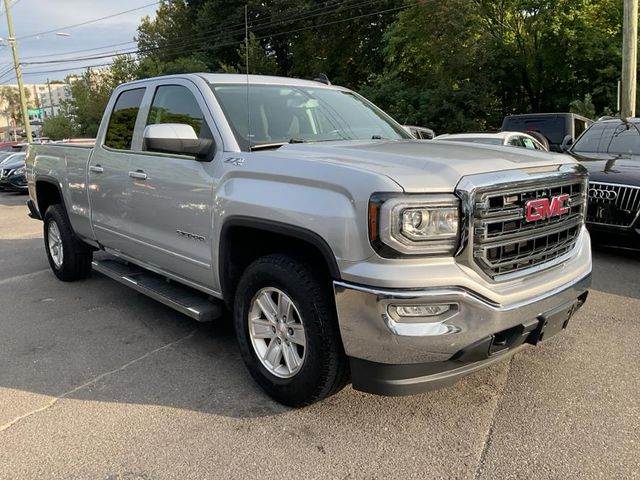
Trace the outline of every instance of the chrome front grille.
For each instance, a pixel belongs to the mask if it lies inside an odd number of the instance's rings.
[[[494,279],[505,278],[534,267],[550,266],[573,250],[584,222],[586,198],[586,182],[578,178],[567,180],[542,182],[520,186],[496,187],[476,192],[473,216],[473,259],[483,272]],[[569,211],[564,214],[534,221],[526,221],[525,216],[526,205],[529,200],[542,199],[551,199],[561,195],[568,195],[570,199],[567,204]]]
[[[590,182],[588,191],[589,203],[586,218],[588,223],[598,224],[625,228],[632,226],[640,213],[640,187],[598,182]]]

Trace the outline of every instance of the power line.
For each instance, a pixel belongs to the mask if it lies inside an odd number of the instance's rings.
[[[193,45],[197,39],[203,39],[212,40],[208,37],[211,33],[218,32],[214,40],[226,36],[244,32],[244,28],[235,31],[231,30],[224,31],[219,31],[220,25],[208,31],[201,32],[187,41],[180,42],[169,47],[150,47],[147,49],[135,49],[123,52],[114,51],[100,55],[83,57],[55,59],[49,61],[27,62],[23,62],[23,65],[58,63],[66,63],[74,61],[82,61],[92,59],[108,58],[110,53],[114,55],[125,54],[142,53],[168,48],[172,49],[181,45],[188,46]],[[252,31],[279,25],[323,15],[339,4],[344,4],[343,0],[332,0],[322,7],[313,9],[308,11],[303,14],[275,22],[268,22],[264,21],[251,26]],[[374,3],[381,0],[368,0],[352,5],[347,5],[348,8],[353,8],[364,5]],[[223,25],[223,28],[232,28],[243,24],[235,24]],[[28,59],[47,57],[49,55],[38,55],[40,56],[24,57]],[[109,45],[112,46],[121,46],[127,44],[136,42],[124,42],[120,44]],[[73,52],[67,52],[67,54],[93,50],[95,49],[86,49]],[[309,14],[324,10],[314,15]],[[107,48],[110,46],[106,46],[102,48]]]
[[[274,37],[311,29],[320,28],[326,26],[333,25],[371,16],[398,11],[417,5],[420,2],[416,2],[398,7],[375,11],[360,15],[353,16],[333,21],[277,33],[261,37],[256,38],[259,39]],[[112,65],[113,62],[90,65],[74,66],[69,68],[49,70],[25,72],[24,76],[49,73],[56,73],[77,70],[84,68],[94,68]],[[169,47],[154,47],[144,50],[140,49],[129,52],[123,52],[119,54],[109,55],[112,56],[129,54],[144,53],[145,51],[172,50],[181,47],[180,45],[174,45]],[[206,45],[192,51],[191,53],[198,53],[212,48],[217,49],[226,46],[237,45],[239,41],[235,41],[211,46]],[[88,57],[75,60],[78,61],[85,61],[90,59],[103,58],[107,58],[104,56]],[[0,76],[1,80],[5,73]],[[130,61],[136,61],[135,58]],[[43,62],[46,63],[54,63],[52,62]],[[374,3],[370,1],[367,3]]]
[[[124,11],[119,12],[98,18],[70,25],[59,27],[51,30],[30,34],[19,38],[16,40],[22,40],[36,37],[42,35],[44,35],[74,28],[94,23],[119,16],[129,13],[147,8],[161,3],[160,0]]]
[[[203,32],[188,40],[166,47],[151,47],[144,49],[139,48],[126,51],[118,51],[108,52],[103,54],[80,57],[60,59],[56,59],[45,61],[23,62],[22,65],[39,65],[61,63],[68,63],[107,58],[118,55],[127,54],[137,54],[165,50],[173,50],[183,47],[187,47],[197,44],[198,40],[216,40],[242,33],[245,29],[239,29],[235,31],[219,31],[213,39],[209,38],[209,35],[219,28]],[[276,26],[317,17],[331,13],[330,9],[334,8],[338,3],[349,9],[365,6],[381,1],[379,0],[368,0],[349,5],[335,0],[322,7],[323,11],[319,12],[319,8],[313,9],[300,15],[288,18],[284,20],[269,22],[263,22],[251,27],[252,32],[259,31]],[[260,37],[260,39],[289,33],[293,31],[291,31]],[[303,28],[302,30],[307,29],[320,27],[327,24],[322,24]],[[356,18],[377,14],[379,11],[355,17]],[[396,8],[398,9],[407,8],[405,6]],[[292,32],[300,31],[302,29],[297,29]]]
[[[0,18],[5,15],[6,12],[5,12],[3,7],[0,4]],[[11,4],[10,6],[12,7],[14,6],[22,0],[14,0]]]
[[[419,4],[421,2],[414,2],[416,3],[406,4],[402,6],[378,11],[351,17],[322,24],[318,25],[314,25],[284,32],[279,32],[274,34],[268,35],[261,37],[256,37],[257,40],[285,35],[286,34],[295,33],[306,30],[337,24],[346,22],[352,20],[363,18],[380,14],[403,10]]]
[[[23,59],[27,59],[46,58],[57,55],[63,56],[72,54],[76,53],[80,53],[99,50],[103,50],[109,48],[131,44],[137,42],[134,40],[130,40],[132,41],[123,42],[97,47],[83,49],[70,51],[66,52],[59,52],[23,57]]]

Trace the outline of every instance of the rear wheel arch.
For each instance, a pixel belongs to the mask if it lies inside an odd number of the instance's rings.
[[[66,208],[64,202],[64,198],[62,194],[62,190],[58,182],[54,179],[47,177],[41,177],[36,180],[35,186],[37,207],[42,218],[43,218],[48,208],[53,205],[57,204],[61,204],[63,208]]]
[[[255,260],[266,255],[277,253],[289,254],[303,259],[318,269],[319,273],[326,278],[328,287],[332,280],[340,279],[340,273],[335,255],[326,241],[318,234],[310,230],[300,227],[275,221],[241,216],[237,216],[227,219],[221,230],[218,261],[221,287],[224,299],[228,306],[232,306],[236,288],[244,270]]]

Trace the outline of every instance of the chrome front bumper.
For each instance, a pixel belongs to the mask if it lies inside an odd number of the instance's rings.
[[[564,306],[580,306],[591,283],[591,274],[589,273],[570,284],[531,299],[508,305],[497,304],[467,289],[456,287],[415,290],[397,290],[372,288],[336,281],[334,287],[340,329],[345,351],[352,360],[352,370],[354,388],[364,384],[359,376],[376,376],[371,369],[388,371],[394,378],[411,377],[425,385],[434,380],[441,383],[471,372],[519,348],[524,339],[495,355],[487,355],[484,359],[468,352],[478,347],[487,349],[500,332],[513,332],[520,328],[527,333],[538,323],[540,316]],[[388,311],[389,304],[453,304],[455,308],[432,321],[396,321]],[[414,381],[411,388],[390,389],[359,388],[363,390],[391,394],[414,393]]]

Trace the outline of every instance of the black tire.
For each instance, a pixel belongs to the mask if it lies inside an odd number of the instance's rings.
[[[303,407],[339,392],[350,380],[348,361],[343,348],[337,321],[334,301],[329,285],[315,274],[313,269],[303,261],[283,254],[273,254],[261,258],[252,263],[244,272],[237,287],[234,306],[234,324],[242,357],[252,377],[268,395],[280,403],[293,407]],[[305,356],[300,370],[291,378],[280,378],[269,371],[258,358],[249,334],[249,311],[251,303],[257,292],[266,287],[277,288],[290,297],[303,320],[306,339]]]
[[[46,211],[44,217],[44,235],[45,249],[50,266],[57,278],[66,282],[78,280],[86,278],[91,273],[91,265],[93,254],[93,249],[76,237],[72,230],[69,219],[63,206],[59,204],[55,204],[50,206]],[[62,265],[56,265],[49,247],[49,225],[54,221],[59,231],[62,247]]]

